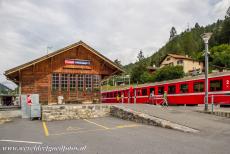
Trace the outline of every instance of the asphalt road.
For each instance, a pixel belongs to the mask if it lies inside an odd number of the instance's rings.
[[[211,154],[229,153],[230,147],[229,148],[230,136],[226,136],[224,133],[215,135],[191,134],[152,126],[148,126],[110,117],[84,120],[79,120],[57,121],[44,123],[40,121],[31,121],[24,119],[16,119],[12,122],[0,125],[0,154],[9,153],[59,153],[53,148],[57,147],[61,147],[65,146],[65,151],[59,152],[60,153],[71,153],[94,154],[150,154],[157,153],[168,154],[166,153],[175,154],[179,153],[184,154],[188,153],[191,154],[198,153],[202,154],[206,153]],[[6,151],[6,147],[27,147],[23,149],[15,149],[20,151],[15,151],[8,149]],[[41,148],[49,146],[49,150],[53,149],[54,151],[49,152],[44,149],[42,151]],[[38,151],[35,151],[28,148],[36,147]],[[70,146],[75,147],[75,150],[71,149],[67,150]],[[39,146],[40,150],[38,150]]]

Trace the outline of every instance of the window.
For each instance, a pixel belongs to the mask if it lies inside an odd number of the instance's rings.
[[[195,82],[194,85],[194,92],[203,92],[204,90],[204,82]]]
[[[169,58],[165,59],[168,61],[171,59]]]
[[[55,73],[53,74],[52,75],[52,90],[55,90],[53,91],[58,90],[59,90],[59,74]]]
[[[214,81],[210,81],[210,91],[221,91],[222,89],[222,80],[212,80]]]
[[[177,63],[178,65],[182,65],[183,64],[183,60],[178,60]]]
[[[94,91],[100,91],[100,75],[93,75],[93,87]]]
[[[85,81],[86,87],[86,91],[90,92],[91,90],[92,92],[92,75],[85,75]]]
[[[79,91],[83,91],[84,83],[84,75],[80,74],[82,75],[78,75],[78,89]]]
[[[61,74],[61,90],[63,91],[67,91],[68,79],[68,74]]]
[[[141,89],[136,89],[136,96],[141,96]]]
[[[181,84],[180,87],[180,93],[188,93],[188,84]]]
[[[142,90],[142,96],[146,96],[147,94],[147,89],[145,88],[143,89]]]
[[[150,95],[153,91],[155,94],[155,88],[150,88]]]
[[[175,94],[176,92],[176,86],[175,85],[171,85],[169,86],[168,87],[168,94]]]
[[[121,97],[121,92],[118,92],[118,96]]]
[[[165,87],[161,86],[159,87],[158,88],[158,93],[159,95],[164,94],[164,88]]]
[[[75,91],[76,89],[76,75],[74,74],[70,74],[70,79],[69,77],[70,81],[70,91]]]

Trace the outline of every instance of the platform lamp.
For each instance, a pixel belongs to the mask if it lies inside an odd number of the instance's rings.
[[[208,109],[208,88],[209,90],[208,85],[208,53],[209,55],[208,46],[208,42],[212,35],[212,33],[203,33],[201,36],[205,44],[205,109],[203,110],[207,111]]]

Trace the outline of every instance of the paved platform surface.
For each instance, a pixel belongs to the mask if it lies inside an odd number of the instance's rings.
[[[214,136],[220,134],[224,135],[220,137],[226,137],[230,138],[230,118],[221,117],[213,115],[196,112],[196,110],[201,107],[197,107],[173,106],[165,107],[146,104],[118,104],[121,106],[129,108],[136,111],[140,112],[163,119],[182,125],[199,130],[202,135],[210,136],[210,135]]]
[[[80,151],[70,151],[58,152],[61,153],[66,153],[99,154],[151,154],[155,153],[160,154],[179,154],[177,153],[186,154],[217,154],[218,153],[229,154],[229,148],[230,138],[228,134],[216,134],[214,137],[211,133],[207,136],[199,134],[184,133],[177,131],[151,126],[144,125],[111,117],[102,118],[82,120],[52,121],[52,122],[30,121],[26,119],[12,119],[15,121],[0,125],[0,153],[3,154],[7,153],[11,154],[18,153],[59,153],[56,151],[19,151],[7,150],[3,151],[3,147],[48,147],[46,146],[52,147],[69,146],[81,148],[83,149]]]

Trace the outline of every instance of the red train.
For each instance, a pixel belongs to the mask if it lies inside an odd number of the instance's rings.
[[[204,103],[205,89],[205,84],[204,75],[199,75],[201,76],[189,77],[179,79],[161,82],[150,83],[137,86],[137,87],[125,89],[108,91],[101,92],[102,97],[101,98],[103,103],[144,103],[161,104],[163,99],[163,93],[166,92],[167,94],[168,105],[196,105]],[[230,105],[230,72],[223,72],[221,73],[215,73],[209,74],[209,103],[214,102],[212,103],[223,105]]]

